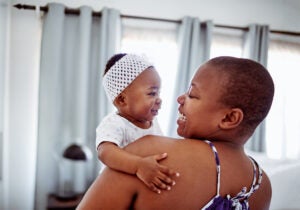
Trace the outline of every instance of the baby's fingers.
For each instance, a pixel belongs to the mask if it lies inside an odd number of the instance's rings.
[[[165,183],[164,181],[157,177],[153,182],[153,183],[157,189],[162,190],[171,190],[171,186]]]
[[[169,176],[174,176],[178,177],[179,175],[179,173],[163,165],[159,164],[159,168],[160,172],[161,172]],[[163,154],[155,155],[154,156],[155,160],[158,162],[166,158],[167,158],[168,154],[166,153],[161,153]]]
[[[164,174],[169,177],[175,177],[173,176],[178,177],[181,175],[179,173],[163,165],[159,165],[159,168],[160,172]]]
[[[151,190],[159,194],[161,193],[161,190],[160,189],[156,187],[155,183],[151,183],[147,185]]]
[[[170,186],[176,185],[175,184],[176,182],[169,176],[163,173],[160,173],[158,177],[159,181],[157,186],[161,189],[163,189],[160,187],[160,183],[164,184],[169,187]],[[164,187],[164,189],[167,189],[167,187],[166,187],[162,185],[162,187]]]
[[[163,154],[154,155],[154,157],[156,161],[160,161],[166,158],[167,158],[167,153],[161,153]]]

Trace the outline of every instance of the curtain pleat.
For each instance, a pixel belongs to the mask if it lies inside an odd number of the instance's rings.
[[[267,25],[263,25],[253,24],[249,26],[249,30],[246,35],[243,52],[243,57],[251,59],[256,61],[260,63],[264,66],[267,67],[268,52],[269,40],[269,26]],[[266,150],[265,124],[265,119],[256,129],[254,133],[248,142],[247,141],[246,147],[251,150],[259,152],[265,152]]]
[[[60,4],[54,3],[48,5],[49,10],[46,14],[43,27],[41,57],[39,96],[38,148],[37,159],[36,188],[36,198],[35,209],[46,209],[47,199],[47,195],[51,193],[57,193],[61,184],[59,167],[63,168],[62,154],[64,149],[71,144],[76,143],[76,144],[88,146],[94,156],[93,160],[88,162],[83,170],[64,172],[71,173],[75,180],[82,180],[87,184],[93,181],[101,166],[96,156],[95,141],[95,130],[98,124],[107,113],[112,109],[112,105],[108,101],[101,85],[102,77],[107,59],[113,55],[118,49],[120,41],[120,15],[118,11],[113,9],[103,8],[101,17],[92,17],[92,8],[84,6],[80,8],[80,16],[64,14],[65,7]],[[76,181],[74,190],[81,189],[82,186]]]
[[[61,5],[49,5],[49,12],[44,22],[42,42],[41,57],[40,88],[39,86],[39,112],[44,114],[39,114],[38,137],[36,190],[36,197],[35,202],[36,209],[45,209],[46,197],[47,193],[55,191],[57,180],[58,182],[58,170],[51,170],[57,167],[54,160],[54,154],[53,143],[60,139],[61,139],[62,123],[62,99],[63,97],[61,89],[62,82],[61,81],[60,72],[62,59],[61,55],[63,38],[64,18],[64,7]]]
[[[121,37],[120,33],[121,29],[120,16],[119,12],[117,10],[104,8],[102,11],[102,17],[100,22],[99,35],[100,33],[99,51],[100,49],[99,58],[99,64],[102,68],[100,69],[101,73],[101,79],[104,72],[104,68],[107,61],[114,53],[114,52],[119,51]],[[100,105],[99,113],[100,118],[103,118],[111,109],[111,103],[107,100],[105,92],[101,84],[98,88],[100,96],[98,101]]]
[[[208,60],[210,55],[210,50],[213,24],[212,21],[209,21],[201,23],[199,19],[185,16],[180,27],[178,36],[179,40],[179,55],[178,72],[176,82],[176,88],[174,92],[174,106],[171,107],[173,115],[171,115],[170,124],[167,135],[175,137],[177,136],[176,122],[178,110],[178,105],[176,102],[177,97],[187,91],[188,85],[189,87],[190,80],[199,66],[204,62]]]
[[[89,84],[91,79],[90,76],[90,52],[91,38],[92,16],[92,9],[88,7],[80,7],[79,25],[79,29],[78,31],[79,35],[77,60],[76,58],[78,73],[78,81],[76,89],[78,89],[76,103],[78,104],[77,109],[75,113],[78,113],[76,121],[77,125],[75,130],[80,138],[77,143],[83,143],[84,145],[86,139],[88,139],[88,130],[87,128],[89,119],[88,118],[88,110],[89,92]]]

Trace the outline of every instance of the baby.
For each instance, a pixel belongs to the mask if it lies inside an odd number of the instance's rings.
[[[96,145],[99,159],[107,166],[113,169],[129,174],[135,175],[142,181],[152,190],[159,193],[163,190],[170,190],[171,186],[175,184],[171,177],[179,174],[160,164],[159,161],[167,158],[167,153],[160,154],[144,157],[136,156],[121,149],[125,146],[139,138],[146,135],[163,135],[155,117],[157,115],[161,105],[160,90],[160,78],[153,65],[149,63],[146,59],[140,56],[132,54],[116,54],[110,58],[107,63],[103,78],[103,86],[108,97],[116,108],[118,112],[113,112],[106,116],[97,128],[96,133]]]

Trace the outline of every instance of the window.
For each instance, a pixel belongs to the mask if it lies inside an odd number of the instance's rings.
[[[275,85],[275,94],[272,107],[268,116],[266,125],[267,151],[268,156],[274,158],[288,158],[293,159],[300,158],[300,95],[298,91],[300,88],[299,76],[300,58],[300,37],[295,37],[271,34],[269,46],[268,61],[268,68],[273,78]]]
[[[172,92],[174,89],[176,79],[177,69],[178,53],[176,36],[177,32],[177,24],[173,23],[142,20],[124,19],[122,20],[123,30],[121,45],[121,52],[130,53],[135,53],[145,55],[155,66],[160,75],[162,83],[161,91],[162,105],[160,112],[159,110],[158,120],[165,135],[167,132],[170,116],[170,108],[173,103],[175,103]]]
[[[270,34],[270,40],[268,56],[268,68],[274,80],[275,86],[275,94],[273,104],[269,114],[266,120],[266,135],[267,155],[272,158],[300,158],[300,116],[300,100],[300,96],[297,92],[300,88],[299,75],[298,71],[300,64],[300,38],[296,37],[278,36],[280,35]],[[177,25],[170,23],[123,19],[123,33],[121,45],[121,51],[123,52],[144,54],[154,63],[162,79],[161,97],[163,101],[162,107],[158,116],[163,132],[167,133],[170,116],[170,110],[168,107],[175,103],[172,91],[175,85],[177,70],[178,53],[176,36],[177,32]],[[210,59],[217,56],[228,55],[242,58],[244,31],[220,28],[214,28],[212,40]]]
[[[227,56],[241,57],[242,55],[243,40],[243,36],[244,32],[239,30],[228,29],[220,28],[214,28],[211,46],[211,53],[210,58],[226,55]]]

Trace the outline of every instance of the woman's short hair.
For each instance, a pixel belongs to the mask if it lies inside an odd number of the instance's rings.
[[[220,56],[210,60],[205,64],[214,66],[214,69],[221,72],[226,78],[220,99],[221,103],[232,108],[240,108],[244,114],[244,118],[241,124],[244,131],[253,131],[257,126],[267,115],[270,109],[273,100],[274,92],[274,84],[271,76],[265,67],[259,63],[250,59],[230,57],[231,56]]]

